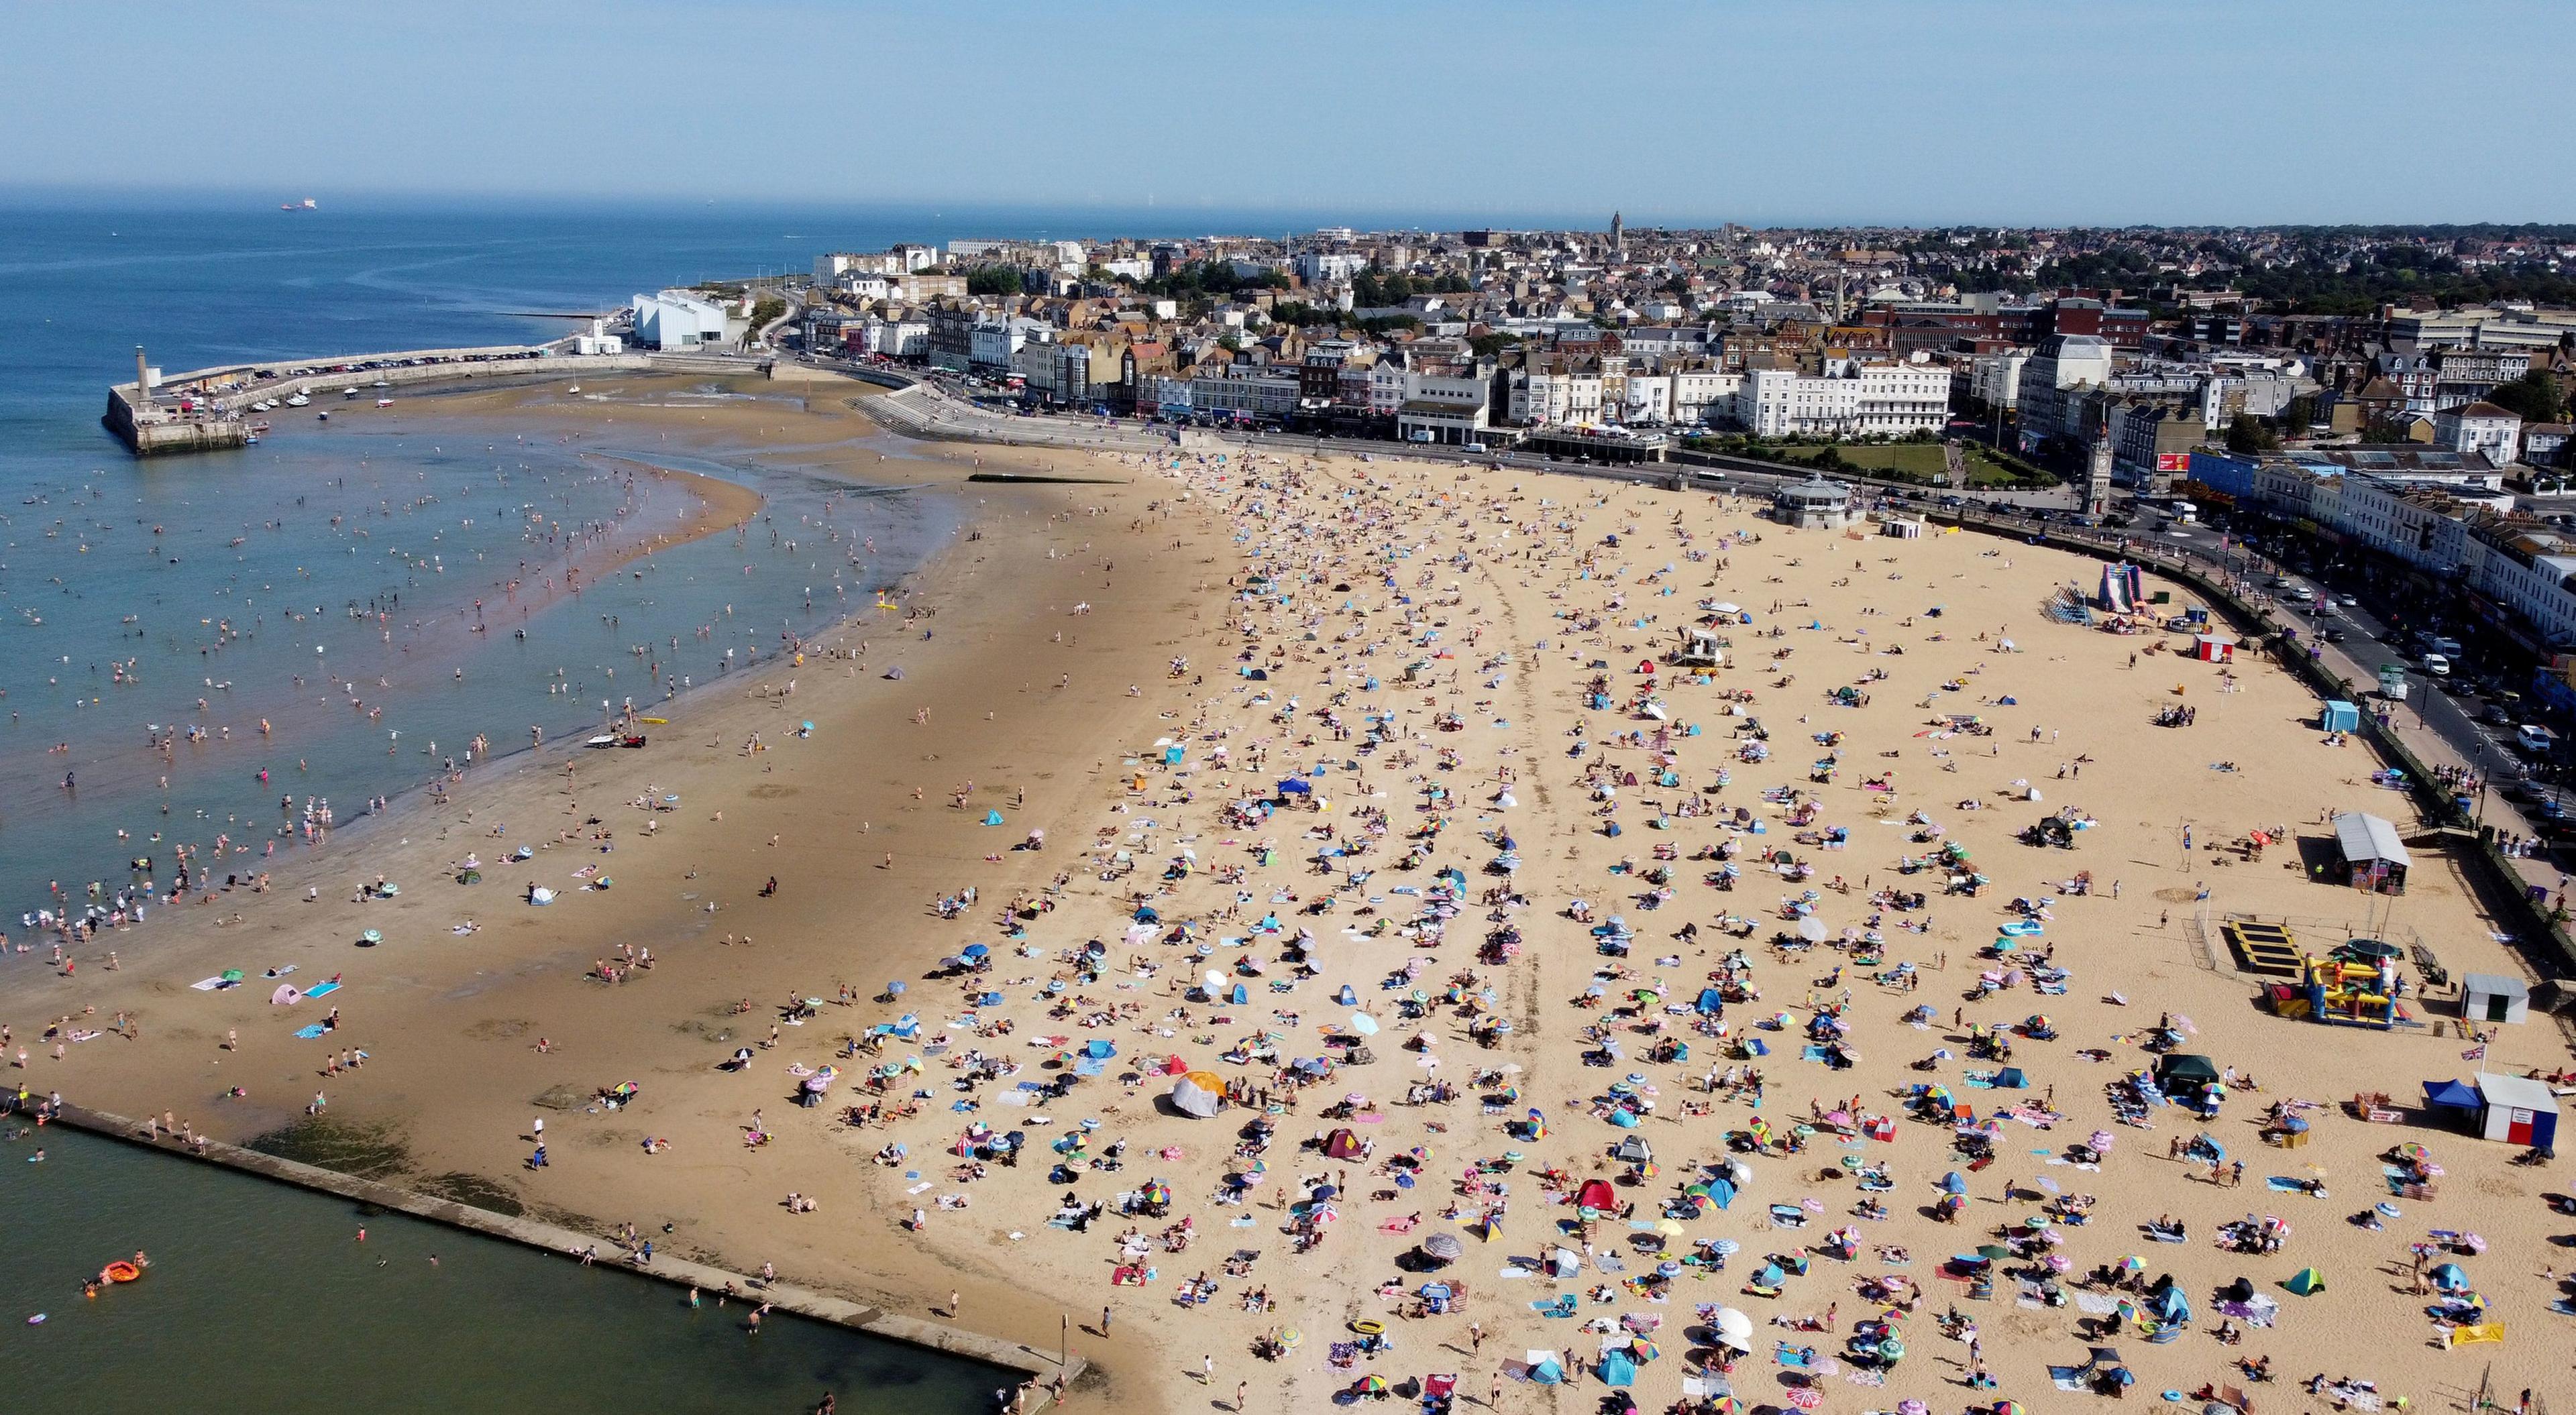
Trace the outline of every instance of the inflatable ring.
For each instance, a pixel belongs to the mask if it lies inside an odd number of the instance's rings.
[[[104,1276],[111,1282],[122,1283],[134,1281],[141,1276],[141,1269],[131,1262],[120,1260],[108,1263],[102,1270]]]

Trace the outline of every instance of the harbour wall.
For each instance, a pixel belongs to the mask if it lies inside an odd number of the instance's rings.
[[[420,350],[299,359],[210,367],[162,377],[147,403],[139,405],[135,382],[111,384],[102,423],[138,457],[239,448],[248,443],[252,404],[306,394],[320,412],[341,401],[352,386],[364,397],[397,388],[464,381],[576,378],[616,372],[697,373],[724,376],[751,376],[767,372],[768,359],[636,351],[605,355],[570,353],[568,344]]]
[[[191,1147],[151,1137],[142,1121],[67,1103],[56,1114],[60,1122],[100,1136],[215,1165],[561,1255],[573,1255],[601,1245],[602,1238],[534,1220],[499,1213],[220,1142]],[[1060,1364],[1056,1353],[779,1282],[772,1282],[659,1252],[649,1265],[620,1264],[639,1274],[672,1285],[719,1292],[729,1286],[804,1317],[860,1331],[879,1338],[984,1363],[1028,1380],[1044,1382],[1062,1373],[1068,1387],[1088,1364],[1076,1355]],[[1032,1391],[1032,1409],[1044,1407],[1044,1390]]]

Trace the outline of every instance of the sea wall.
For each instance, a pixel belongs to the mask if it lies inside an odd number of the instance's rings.
[[[604,1238],[521,1217],[510,1216],[212,1140],[197,1148],[149,1138],[143,1121],[66,1103],[57,1121],[101,1136],[332,1195],[564,1256],[602,1245]],[[778,1282],[771,1282],[660,1252],[649,1266],[629,1266],[629,1270],[672,1285],[719,1292],[729,1284],[789,1312],[882,1338],[988,1364],[1026,1380],[1048,1381],[1061,1372],[1069,1386],[1087,1365],[1078,1355],[1060,1366],[1055,1353]],[[1042,1391],[1033,1392],[1032,1408],[1043,1408]]]

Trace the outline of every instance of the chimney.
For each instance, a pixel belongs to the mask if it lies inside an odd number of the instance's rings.
[[[138,345],[135,350],[137,398],[133,408],[139,414],[151,408],[152,400],[148,377],[146,354],[143,346]]]

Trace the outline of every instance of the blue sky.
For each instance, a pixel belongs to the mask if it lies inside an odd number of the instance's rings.
[[[1056,3],[835,3],[831,0],[472,0],[0,3],[0,192],[194,189],[340,201],[377,196],[1191,208],[1600,221],[1616,206],[1634,222],[2119,223],[2576,220],[2562,65],[2567,7],[2533,0],[2384,4],[2371,0],[1703,0],[1699,3]]]

